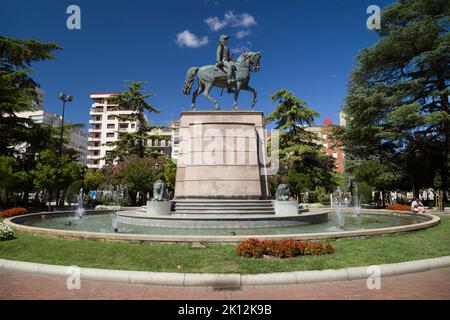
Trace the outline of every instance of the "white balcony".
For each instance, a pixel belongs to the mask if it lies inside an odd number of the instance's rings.
[[[101,128],[90,128],[89,127],[88,132],[101,132]]]

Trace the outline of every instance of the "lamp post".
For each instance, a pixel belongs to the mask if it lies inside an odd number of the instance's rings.
[[[73,99],[73,97],[64,93],[60,93],[59,95],[59,99],[62,100],[63,104],[62,121],[61,125],[60,142],[59,156],[61,157],[62,156],[63,140],[64,122],[65,108],[65,103],[67,102],[71,102]]]
[[[63,103],[63,107],[62,118],[61,127],[60,140],[59,157],[63,156],[62,155],[63,143],[64,120],[65,108],[65,103],[67,102],[71,102],[73,99],[73,97],[64,93],[61,92],[59,95],[58,99],[60,99]],[[56,200],[56,207],[58,207],[59,197],[60,190],[57,191]]]

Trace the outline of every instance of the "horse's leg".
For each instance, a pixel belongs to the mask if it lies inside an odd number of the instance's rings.
[[[192,111],[195,111],[196,97],[197,99],[198,94],[200,94],[202,90],[202,84],[199,79],[198,87],[197,90],[194,91],[192,97],[192,103],[191,105]]]
[[[253,88],[247,84],[242,86],[242,90],[245,90],[253,93],[253,99],[251,103],[251,104],[252,110],[255,105],[256,105],[257,99],[257,91]]]
[[[239,94],[242,84],[241,82],[237,82],[236,84],[236,88],[234,94],[233,108],[234,110],[238,110],[238,105],[237,101],[238,101]]]
[[[209,93],[212,88],[213,83],[206,83],[205,85],[204,83],[204,88],[202,94],[209,100],[214,104],[216,110],[220,110],[220,106],[217,101],[209,95]]]

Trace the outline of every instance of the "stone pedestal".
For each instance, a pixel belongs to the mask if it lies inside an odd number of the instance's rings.
[[[265,148],[266,142],[264,128],[264,116],[262,112],[250,111],[198,111],[181,113],[179,155],[177,163],[175,194],[175,199],[193,199],[197,198],[216,199],[267,199],[268,195],[267,177],[265,173]]]
[[[147,201],[147,206],[146,210],[147,214],[154,216],[166,216],[170,215],[171,207],[171,201]]]
[[[282,200],[275,200],[274,203],[274,207],[276,216],[291,216],[298,215],[299,213],[299,208],[298,201],[294,200],[280,201]]]

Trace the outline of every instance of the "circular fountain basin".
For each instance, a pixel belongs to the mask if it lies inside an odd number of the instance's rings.
[[[31,214],[7,219],[4,222],[15,229],[30,233],[65,238],[95,239],[113,241],[146,242],[173,242],[236,243],[249,238],[270,239],[327,239],[376,235],[406,232],[430,227],[439,223],[439,217],[427,214],[414,215],[381,210],[374,211],[362,210],[359,216],[347,212],[344,219],[328,209],[328,220],[321,223],[279,227],[275,226],[258,228],[253,227],[241,228],[196,228],[162,227],[139,225],[132,225],[117,221],[118,232],[113,231],[111,213],[104,211],[87,211],[82,219],[76,218],[73,212],[60,212]],[[311,213],[323,213],[323,210],[311,210]]]
[[[194,229],[237,229],[240,231],[242,229],[291,227],[302,225],[323,223],[327,221],[330,210],[321,210],[310,212],[306,209],[300,209],[301,214],[281,216],[273,214],[244,214],[240,215],[236,214],[179,214],[164,216],[152,216],[141,211],[129,210],[117,212],[117,221],[122,224],[142,226],[157,228]]]

